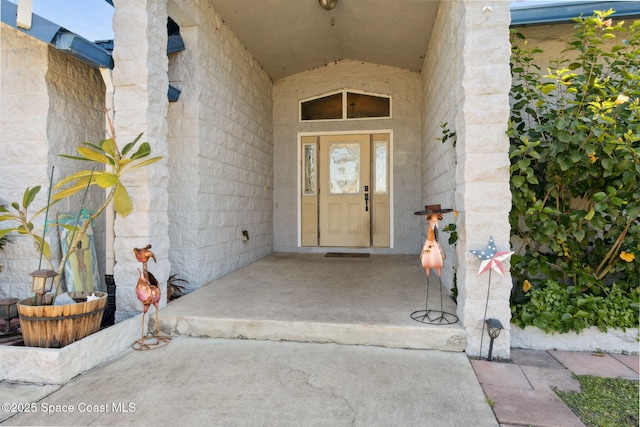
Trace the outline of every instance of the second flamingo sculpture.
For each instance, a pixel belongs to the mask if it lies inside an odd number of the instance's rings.
[[[143,269],[138,269],[140,275],[136,287],[136,292],[137,298],[143,303],[142,328],[142,334],[141,339],[134,344],[134,349],[148,349],[157,347],[160,343],[165,344],[170,340],[170,337],[163,337],[160,335],[159,310],[159,305],[161,298],[161,292],[158,286],[158,282],[152,274],[148,272],[147,264],[149,259],[153,259],[156,262],[155,254],[150,250],[152,246],[149,244],[142,248],[134,248],[133,251],[137,260],[141,262]],[[144,318],[152,304],[155,308],[156,322],[157,332],[155,336],[157,340],[153,347],[145,343],[145,333],[144,329],[145,323]]]

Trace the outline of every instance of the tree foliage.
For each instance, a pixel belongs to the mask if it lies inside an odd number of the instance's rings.
[[[612,22],[613,11],[595,11],[593,16],[576,18],[575,35],[559,58],[552,59],[550,68],[543,74],[535,57],[543,51],[528,46],[526,39],[517,32],[512,32],[512,106],[509,130],[510,145],[512,206],[510,217],[515,254],[512,258],[512,273],[518,289],[526,281],[553,279],[565,287],[571,286],[593,295],[606,294],[612,282],[630,292],[640,285],[640,141],[640,20],[627,25]]]

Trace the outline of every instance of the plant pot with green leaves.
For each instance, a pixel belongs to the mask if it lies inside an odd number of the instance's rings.
[[[35,347],[63,347],[95,332],[99,329],[106,302],[107,294],[103,292],[74,292],[62,293],[65,265],[70,256],[77,250],[92,221],[99,217],[112,202],[116,214],[124,217],[133,211],[131,199],[122,181],[122,177],[135,170],[159,161],[162,157],[151,157],[150,143],[142,142],[136,149],[142,133],[135,140],[127,144],[120,151],[114,137],[102,141],[98,144],[84,143],[77,149],[79,156],[59,155],[70,159],[94,163],[93,168],[74,173],[51,185],[46,205],[31,216],[28,210],[41,190],[40,186],[25,189],[21,203],[15,201],[8,206],[0,205],[0,225],[7,224],[7,228],[0,228],[0,238],[13,234],[27,236],[33,241],[34,247],[40,257],[40,267],[44,259],[48,268],[31,272],[34,296],[18,301],[18,311],[23,338],[25,345]],[[78,220],[71,224],[47,221],[49,210],[53,205],[78,193],[87,191],[94,185],[109,191],[99,208],[89,215],[83,209],[79,209]],[[71,245],[61,255],[61,259],[56,269],[51,258],[51,248],[46,239],[46,229],[53,226],[65,228],[70,234]],[[36,228],[33,221],[45,214],[44,223]],[[51,195],[51,190],[57,191]]]

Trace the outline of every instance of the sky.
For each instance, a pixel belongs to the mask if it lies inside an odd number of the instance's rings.
[[[34,13],[67,29],[91,41],[102,40],[113,40],[112,23],[113,7],[104,0],[33,0],[33,13]],[[18,0],[10,0],[15,4]]]
[[[113,33],[111,24],[113,12],[113,7],[104,0],[33,0],[33,12],[91,41],[113,39]],[[565,3],[578,0],[512,0],[512,7],[519,7],[532,4]],[[9,0],[15,3],[19,0]]]

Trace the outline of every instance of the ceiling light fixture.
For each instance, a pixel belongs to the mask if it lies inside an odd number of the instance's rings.
[[[335,7],[337,0],[318,0],[321,7],[326,10],[331,10]]]

